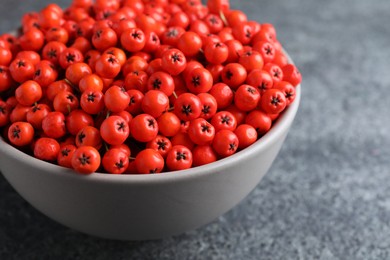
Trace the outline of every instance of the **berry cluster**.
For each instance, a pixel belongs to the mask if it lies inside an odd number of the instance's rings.
[[[28,13],[23,16],[21,29],[18,36],[6,34],[0,36],[0,125],[4,138],[15,147],[40,159],[73,169],[82,174],[103,171],[114,174],[144,174],[180,170],[211,163],[221,158],[227,157],[252,144],[270,129],[274,120],[295,100],[295,87],[301,82],[301,76],[297,68],[288,62],[272,25],[249,21],[243,12],[230,9],[229,0],[209,0],[206,7],[198,0],[73,0],[72,4],[65,10],[52,3],[39,12]]]

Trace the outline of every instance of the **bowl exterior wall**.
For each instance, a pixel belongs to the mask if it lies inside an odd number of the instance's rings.
[[[49,217],[73,229],[96,236],[113,239],[132,240],[157,239],[185,232],[208,223],[229,210],[241,201],[259,182],[269,169],[277,154],[287,134],[288,127],[280,137],[270,144],[269,148],[258,153],[245,157],[233,166],[221,171],[196,177],[178,179],[178,181],[142,183],[92,181],[88,176],[77,176],[72,171],[61,174],[55,174],[44,169],[32,168],[18,158],[6,156],[0,147],[0,167],[5,177],[20,195],[37,209]]]

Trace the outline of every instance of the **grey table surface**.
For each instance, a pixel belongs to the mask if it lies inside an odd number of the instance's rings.
[[[0,259],[322,259],[390,259],[390,116],[389,112],[390,96],[390,0],[343,0],[316,1],[308,0],[262,0],[232,0],[232,7],[244,10],[251,19],[275,24],[279,39],[293,58],[303,74],[303,93],[301,107],[290,133],[278,157],[267,175],[252,193],[235,208],[205,227],[164,240],[139,242],[121,242],[100,239],[81,234],[53,222],[26,203],[0,175]],[[1,0],[0,13],[0,34],[16,28],[22,13],[27,11],[38,10],[50,1]],[[67,6],[70,1],[58,0],[59,5]]]

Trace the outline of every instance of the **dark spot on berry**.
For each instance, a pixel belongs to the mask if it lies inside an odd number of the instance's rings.
[[[229,124],[229,123],[231,119],[229,116],[225,115],[221,117],[221,123],[225,124]]]
[[[158,171],[158,169],[156,168],[152,169],[148,172],[152,174],[159,172]]]
[[[141,35],[140,32],[136,31],[132,33],[131,36],[135,39],[141,39]]]
[[[94,102],[96,97],[94,93],[89,93],[87,96],[87,101],[90,102]]]
[[[34,105],[32,109],[32,112],[36,113],[34,112],[38,111],[42,109],[38,106],[38,105]]]
[[[211,107],[207,105],[204,105],[202,111],[203,114],[208,114],[210,111]]]
[[[66,55],[66,59],[68,63],[76,61],[75,60],[76,56],[74,54],[70,53]]]
[[[187,158],[186,154],[181,152],[177,152],[176,156],[176,160],[178,161],[182,160],[186,160]]]
[[[40,77],[41,71],[40,69],[39,69],[35,71],[34,76],[38,77],[39,75]]]
[[[86,136],[84,132],[82,132],[77,136],[79,143],[83,143],[83,139],[84,140]]]
[[[212,16],[211,16],[209,20],[210,22],[210,23],[214,25],[219,23],[219,21],[214,15]]]
[[[233,76],[233,73],[232,72],[228,70],[225,75],[228,80],[231,80]]]
[[[202,124],[204,125],[201,125],[201,129],[202,127],[201,131],[204,132],[210,132],[210,126],[206,124]]]
[[[272,97],[271,102],[272,105],[276,106],[280,103],[280,99],[277,97]]]
[[[73,102],[75,97],[73,95],[69,94],[66,98],[71,102]]]
[[[171,58],[174,63],[178,61],[180,62],[181,60],[181,58],[179,54],[178,53],[174,53]]]
[[[262,83],[257,87],[262,90],[266,90],[268,85],[264,82],[260,82]]]
[[[130,105],[135,103],[135,99],[134,96],[131,96],[130,99],[129,105],[130,103]]]
[[[182,113],[186,115],[187,116],[191,114],[192,112],[191,106],[189,105],[183,105],[182,108]]]
[[[2,114],[6,114],[7,111],[5,106],[0,106],[0,113]]]
[[[65,156],[63,157],[68,156],[69,156],[70,150],[67,148],[63,149],[61,152],[62,156]]]
[[[125,129],[126,127],[124,122],[119,122],[117,123],[118,129],[116,130],[121,131],[125,131]]]
[[[90,161],[90,157],[85,155],[86,154],[82,154],[82,155],[79,159],[80,163],[83,165],[89,164],[90,163],[89,159]]]
[[[195,76],[193,77],[191,82],[194,87],[198,87],[200,84],[200,76]]]
[[[178,34],[178,33],[177,29],[173,28],[174,29],[170,29],[167,33],[166,36],[168,37],[172,37],[172,38],[177,36]]]
[[[12,136],[15,138],[20,138],[20,133],[21,131],[19,127],[17,126],[15,126],[12,130]]]
[[[251,38],[251,32],[248,28],[245,33],[245,37],[250,38]]]
[[[161,87],[162,81],[159,79],[155,79],[153,82],[153,89],[160,89]]]
[[[168,143],[163,140],[161,139],[157,141],[158,149],[158,150],[162,150],[165,151],[167,144]]]
[[[146,120],[148,121],[148,127],[156,128],[155,127],[155,120],[151,118]]]
[[[235,143],[231,143],[230,145],[229,143],[229,151],[235,151],[236,149],[236,144]]]
[[[119,169],[125,168],[124,167],[124,163],[121,159],[120,161],[115,163],[115,166]]]
[[[266,46],[265,49],[266,56],[267,55],[272,55],[273,54],[273,50],[270,46]]]
[[[249,93],[254,94],[255,93],[255,89],[251,87],[248,87],[247,90]]]
[[[19,62],[18,60],[17,66],[18,68],[23,67],[25,66],[25,62],[21,60]]]
[[[108,59],[107,61],[112,64],[117,63],[117,61],[115,57],[116,56],[111,55]]]
[[[57,51],[53,49],[51,49],[47,52],[47,56],[50,58],[56,58],[57,56]]]

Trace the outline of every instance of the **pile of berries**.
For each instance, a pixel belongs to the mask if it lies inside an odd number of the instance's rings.
[[[186,169],[210,163],[233,154],[251,145],[270,129],[274,120],[295,100],[295,87],[301,82],[301,76],[297,68],[288,62],[272,25],[249,21],[243,12],[230,9],[229,0],[209,0],[206,7],[198,0],[74,0],[66,10],[52,3],[39,12],[26,13],[23,17],[19,35],[4,34],[0,36],[0,125],[3,138],[18,149],[40,159],[86,174],[97,171],[115,174],[145,174]]]

